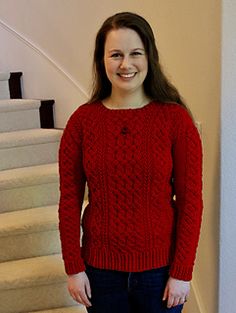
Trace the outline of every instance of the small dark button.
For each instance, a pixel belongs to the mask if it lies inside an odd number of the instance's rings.
[[[127,127],[123,127],[121,131],[121,134],[124,135],[128,134],[129,133],[129,129]]]

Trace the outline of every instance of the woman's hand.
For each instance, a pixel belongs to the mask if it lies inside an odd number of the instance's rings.
[[[163,301],[167,300],[167,307],[169,308],[173,307],[177,305],[184,304],[186,301],[190,291],[190,282],[188,281],[184,281],[169,277],[169,278],[166,285],[163,298]]]
[[[91,305],[91,301],[90,303],[89,298],[91,298],[91,290],[89,280],[85,272],[80,272],[80,273],[68,276],[68,290],[73,299],[78,302],[86,306],[86,307],[90,307]]]

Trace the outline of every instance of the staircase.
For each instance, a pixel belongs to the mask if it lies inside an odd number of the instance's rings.
[[[69,295],[66,286],[66,277],[60,251],[60,243],[58,231],[58,199],[59,195],[57,154],[62,131],[54,129],[41,129],[39,112],[40,100],[10,99],[0,99],[0,225],[0,313],[28,313],[32,312],[45,313],[86,313],[85,307],[77,304]],[[0,92],[7,97],[8,93],[4,91],[1,84]]]

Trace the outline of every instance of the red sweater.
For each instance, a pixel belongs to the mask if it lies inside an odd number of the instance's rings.
[[[84,271],[86,263],[98,268],[137,272],[170,265],[170,276],[183,280],[191,280],[193,267],[199,236],[202,211],[202,152],[200,136],[191,118],[185,109],[176,104],[164,105],[153,101],[141,108],[131,109],[108,109],[100,102],[81,105],[69,119],[61,141],[59,156],[60,184],[61,195],[59,209],[59,225],[64,263],[67,274],[72,274]],[[84,212],[82,220],[83,233],[82,246],[80,248],[80,234],[81,212],[86,180],[89,188],[89,203]]]

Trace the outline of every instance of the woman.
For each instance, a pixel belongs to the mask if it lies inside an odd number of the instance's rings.
[[[181,312],[189,293],[190,283],[199,236],[202,211],[202,154],[200,137],[189,112],[175,87],[168,81],[161,69],[153,33],[147,21],[137,14],[125,12],[113,15],[104,22],[97,35],[94,56],[94,89],[90,100],[76,110],[69,120],[62,138],[59,155],[61,197],[59,211],[62,250],[66,273],[68,274],[68,289],[74,300],[85,305],[90,313],[148,313]],[[82,221],[83,231],[82,248],[80,248],[80,218],[86,180],[89,188],[89,203],[84,212]]]

